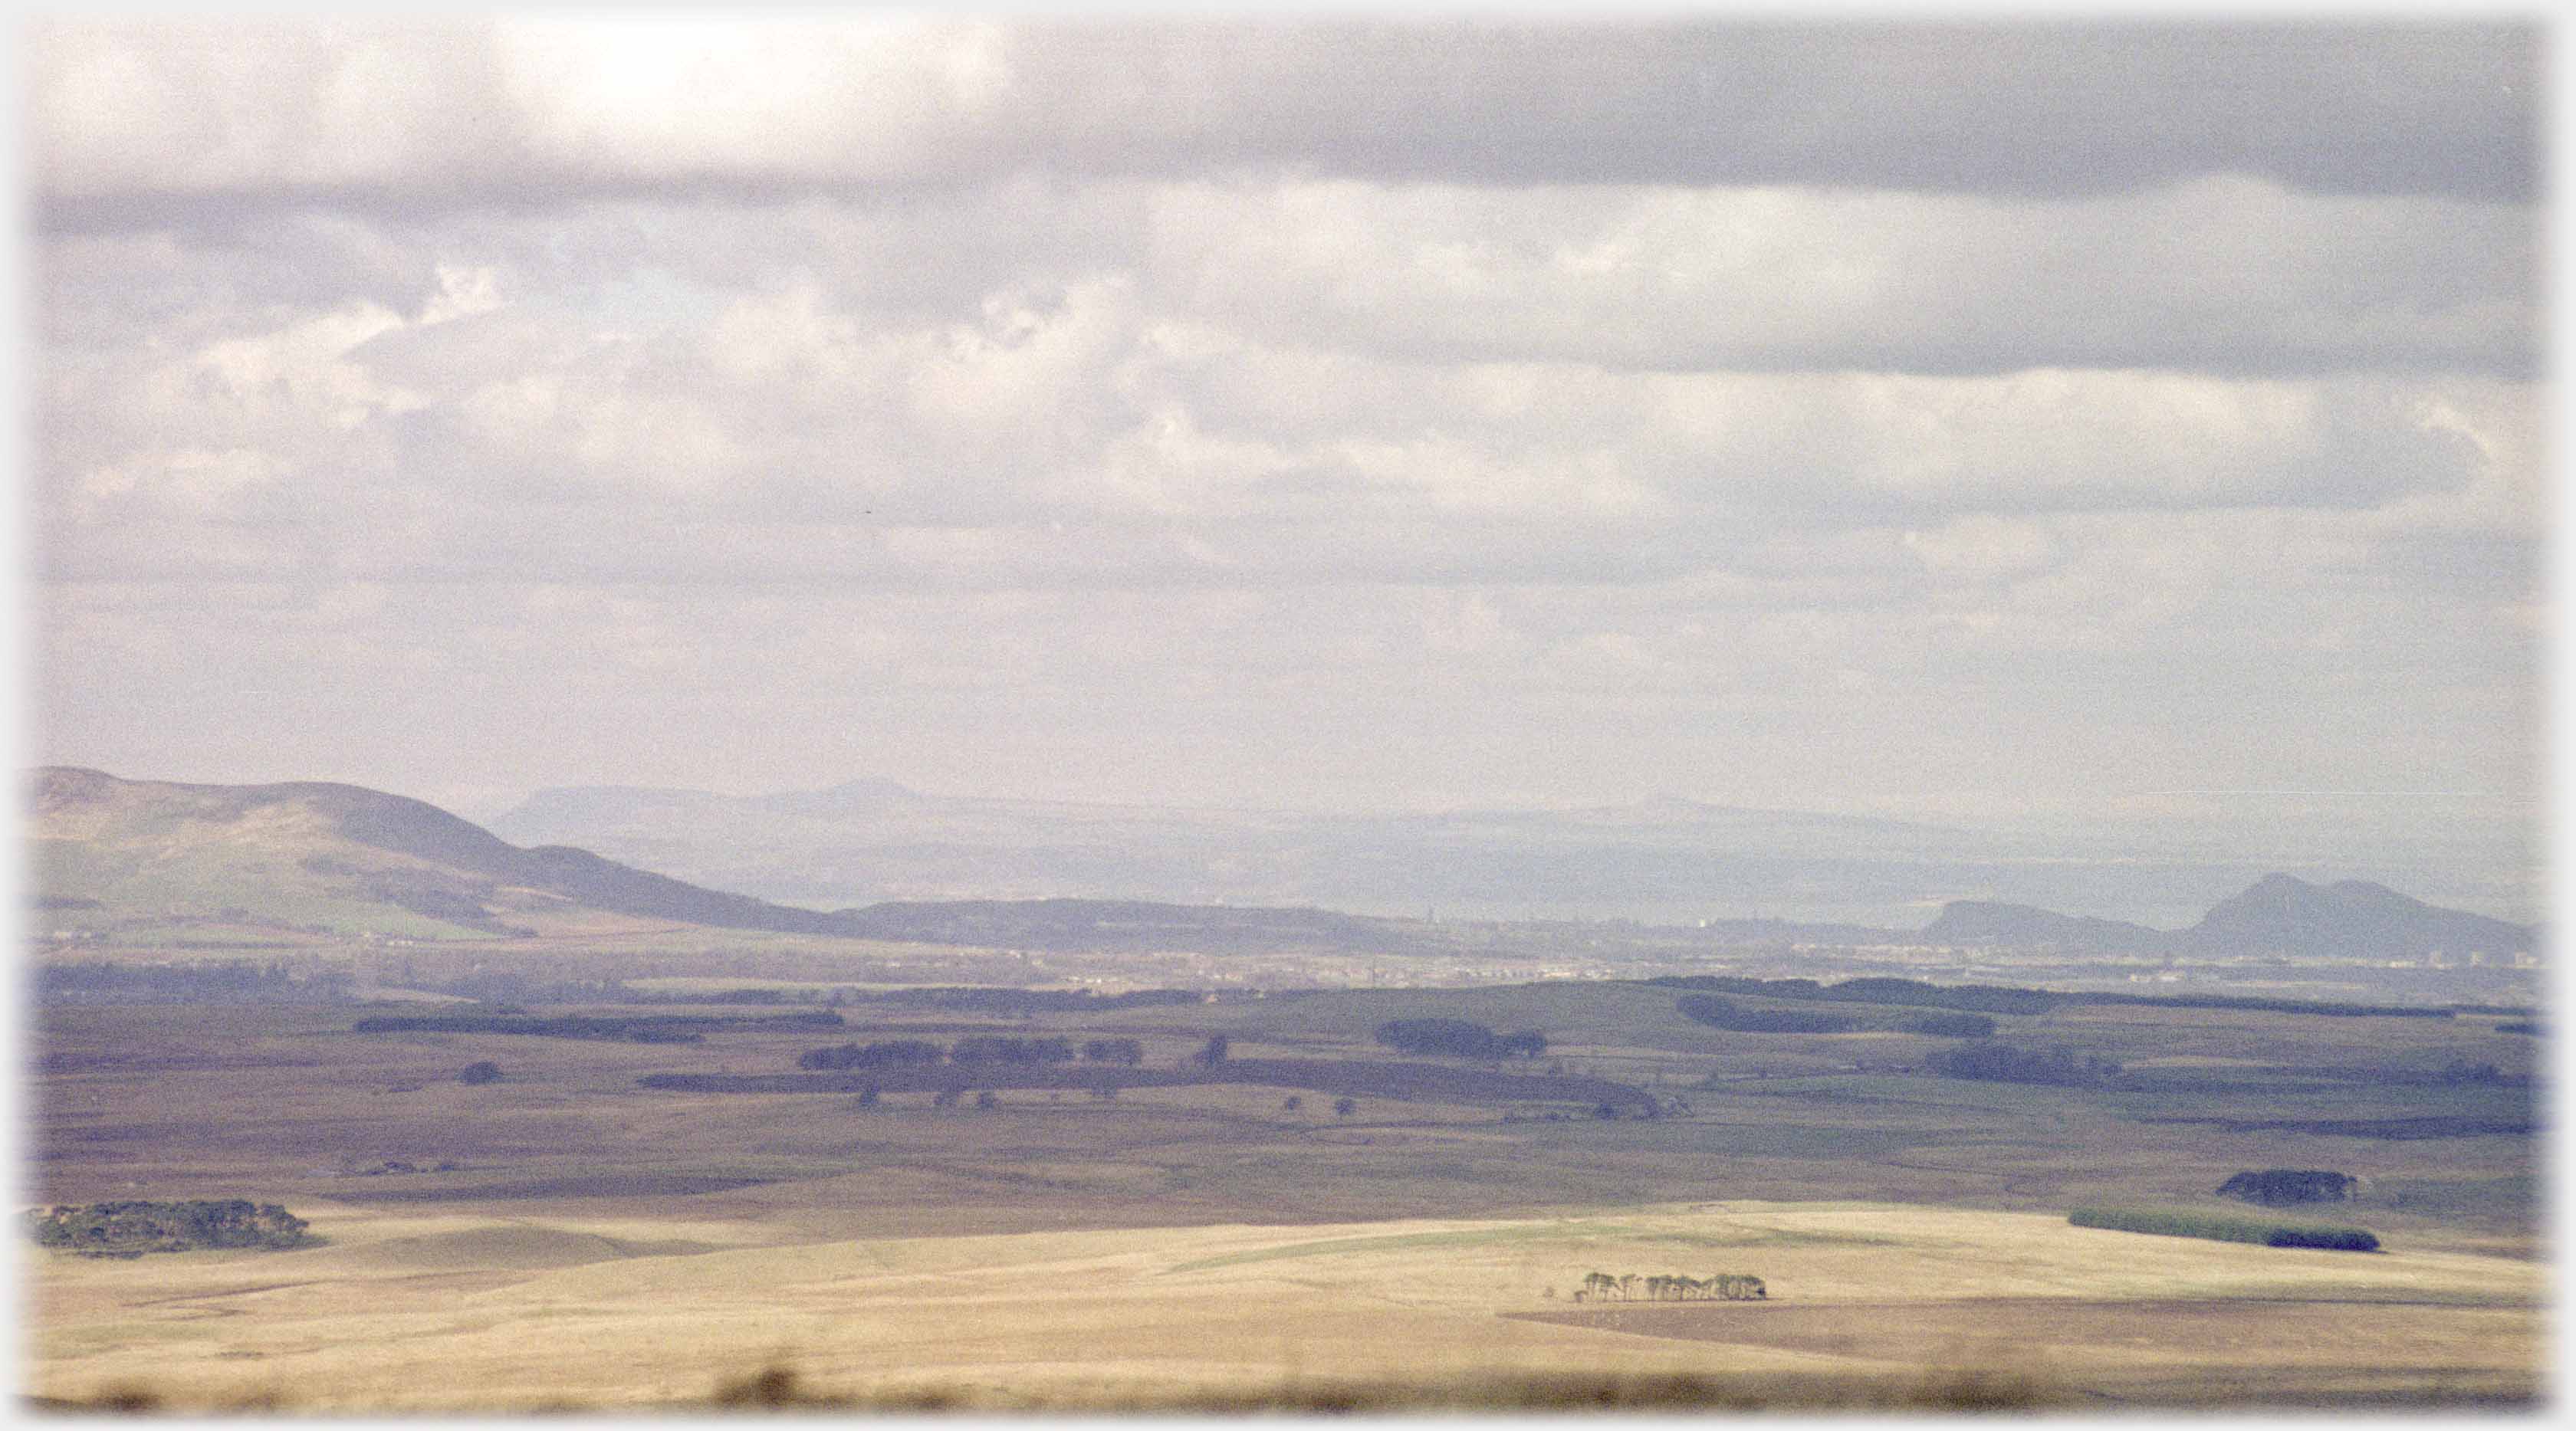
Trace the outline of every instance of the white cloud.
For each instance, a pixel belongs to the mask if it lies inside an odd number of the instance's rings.
[[[1667,369],[1852,367],[1957,373],[2040,366],[2177,367],[2263,372],[2435,364],[2520,370],[2532,363],[2536,235],[2529,212],[2506,204],[2315,197],[2244,179],[2216,177],[2141,193],[2052,201],[1813,188],[1489,189],[1334,182],[1170,186],[1155,197],[1153,271],[1181,305],[1249,332],[1435,360],[1560,360]]]
[[[1611,798],[1706,779],[1787,804],[1805,787],[1894,800],[1929,781],[2021,799],[2225,755],[2239,767],[2370,768],[2399,754],[2467,772],[2524,760],[2544,482],[2528,101],[2497,97],[2538,48],[2523,29],[2129,30],[2115,47],[2045,33],[1416,24],[1335,28],[963,25],[874,16],[707,31],[672,19],[390,26],[53,23],[34,40],[29,144],[38,204],[33,524],[43,570],[40,686],[62,753],[154,775],[309,752],[314,773],[424,789],[601,778],[782,788],[871,769],[951,786],[1228,791],[1254,772],[1286,793],[1413,800],[1490,781]]]

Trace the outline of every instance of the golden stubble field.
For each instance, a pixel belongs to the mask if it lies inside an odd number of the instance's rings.
[[[2536,1396],[2545,1356],[2534,1140],[2514,1134],[2393,1139],[2224,1126],[2209,1119],[2486,1116],[2529,1105],[2524,1089],[2337,1074],[2357,1067],[2415,1074],[2459,1059],[2529,1070],[2536,1048],[2479,1020],[2331,1019],[2185,1010],[2074,1010],[2016,1022],[2013,1038],[2067,1043],[2206,1081],[2126,1093],[1923,1077],[1924,1039],[1718,1035],[1673,1014],[1669,991],[1612,987],[1459,992],[1461,1012],[1550,1030],[1551,1061],[1657,1090],[1664,1116],[1600,1121],[1579,1108],[1368,1095],[1346,1116],[1316,1091],[1226,1083],[1131,1089],[1109,1102],[1062,1090],[1007,1090],[994,1110],[934,1108],[928,1094],[733,1095],[644,1089],[649,1072],[778,1073],[822,1042],[979,1029],[1141,1037],[1149,1067],[1176,1067],[1217,1031],[1241,1058],[1374,1057],[1373,1020],[1443,1007],[1433,993],[1364,994],[1006,1022],[859,1012],[845,1031],[728,1032],[680,1046],[474,1034],[355,1034],[360,1008],[49,1008],[31,1045],[30,1200],[241,1197],[287,1204],[328,1241],[307,1251],[160,1255],[118,1263],[24,1251],[25,1391],[81,1403],[138,1392],[175,1409],[269,1406],[334,1412],[689,1406],[776,1367],[810,1395],[859,1404],[1137,1408],[1322,1403],[1298,1389],[1400,1384],[1414,1405],[1473,1396],[1508,1380],[1691,1379],[1682,1406],[1967,1404],[1981,1384],[2057,1405],[2468,1405]],[[2280,1250],[2068,1227],[2065,1209],[2084,1202],[2199,1204],[2238,1168],[2336,1168],[2365,1179],[2358,1202],[2299,1210],[2292,1220],[2360,1223],[2386,1240],[2385,1255]],[[1568,1296],[1587,1272],[1763,1276],[1767,1305],[1575,1305]],[[486,1058],[508,1076],[469,1088],[455,1074]]]
[[[342,1413],[703,1405],[723,1384],[785,1366],[812,1392],[884,1403],[930,1394],[973,1407],[1134,1408],[1340,1382],[1469,1387],[1501,1377],[1684,1378],[1867,1399],[2003,1378],[2049,1404],[2362,1403],[2377,1397],[2526,1398],[2540,1389],[2546,1268],[2526,1260],[2396,1248],[2378,1255],[2275,1249],[2075,1228],[2050,1215],[1853,1203],[1727,1202],[1530,1217],[779,1241],[779,1223],[724,1216],[721,1194],[688,1215],[603,1215],[595,1204],[524,1202],[510,1214],[312,1204],[323,1246],[289,1252],[176,1254],[126,1261],[29,1256],[28,1392],[82,1402],[140,1390],[170,1409],[257,1407]],[[1748,1273],[1768,1281],[1768,1303],[1575,1305],[1569,1293],[1591,1272]]]

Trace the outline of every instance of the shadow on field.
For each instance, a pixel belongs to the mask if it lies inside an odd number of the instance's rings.
[[[846,1393],[810,1389],[792,1367],[774,1364],[752,1375],[722,1382],[709,1403],[719,1410],[959,1411],[1038,1410],[1183,1414],[1457,1412],[1852,1410],[1959,1412],[2050,1410],[2084,1404],[2081,1396],[2053,1390],[2026,1376],[1974,1370],[1939,1374],[1916,1382],[1779,1376],[1716,1378],[1687,1375],[1497,1374],[1428,1382],[1294,1380],[1267,1387],[1099,1395],[1092,1397],[993,1400],[933,1386]]]
[[[1295,1380],[1264,1388],[1017,1396],[936,1386],[890,1387],[841,1392],[812,1386],[791,1366],[774,1363],[748,1375],[720,1380],[708,1400],[664,1409],[733,1412],[960,1412],[1028,1411],[1201,1414],[1301,1413],[1314,1414],[1631,1411],[1648,1412],[1790,1410],[2038,1411],[2071,1406],[2081,1398],[2053,1392],[2024,1377],[1972,1371],[1914,1383],[1816,1378],[1497,1374],[1431,1382]],[[27,1397],[23,1408],[40,1414],[181,1415],[148,1387],[120,1384],[87,1399]],[[257,1413],[290,1409],[271,1394],[220,1410]],[[554,1403],[522,1411],[577,1414],[590,1409],[571,1403]]]
[[[2298,1408],[2388,1412],[2533,1410],[2538,1398],[2513,1392],[2447,1392],[2437,1385],[2408,1390],[2261,1393],[2123,1397],[2071,1388],[2041,1374],[1973,1367],[1934,1370],[1915,1377],[1842,1377],[1775,1373],[1740,1376],[1489,1373],[1420,1382],[1292,1379],[1264,1387],[1183,1390],[1151,1387],[1055,1389],[1016,1393],[998,1387],[923,1385],[837,1389],[814,1386],[789,1364],[773,1363],[747,1375],[719,1379],[710,1397],[651,1407],[662,1412],[807,1412],[1253,1415],[1257,1414],[1475,1414],[1748,1412],[1925,1414],[2060,1413],[2088,1410]],[[125,1382],[86,1398],[24,1396],[21,1409],[41,1415],[116,1415],[291,1414],[299,1408],[273,1390],[212,1407],[174,1406],[151,1387]],[[602,1408],[561,1400],[490,1410],[504,1414],[588,1414]]]

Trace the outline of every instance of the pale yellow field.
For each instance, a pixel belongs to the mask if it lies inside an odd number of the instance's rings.
[[[1500,1374],[1861,1378],[1915,1384],[1980,1370],[2032,1378],[2075,1403],[2217,1395],[2328,1396],[2395,1386],[2476,1395],[2533,1395],[2542,1369],[2545,1267],[2527,1261],[2397,1249],[2378,1255],[2275,1249],[2075,1228],[2054,1216],[1861,1204],[1728,1202],[1578,1216],[1063,1232],[778,1244],[778,1226],[720,1217],[497,1216],[314,1206],[309,1215],[329,1246],[286,1253],[194,1253],[109,1262],[31,1253],[27,1390],[73,1400],[144,1388],[175,1409],[257,1404],[338,1412],[702,1403],[721,1383],[785,1364],[815,1391],[869,1398],[937,1387],[984,1406],[1153,1405],[1187,1392],[1343,1381],[1467,1382]],[[1592,1271],[1761,1275],[1773,1302],[1578,1309],[1567,1295]],[[2019,1297],[2090,1304],[2087,1339],[2034,1348],[2027,1337],[1978,1334],[1981,1307],[2001,1317]],[[2156,1304],[2215,1302],[2234,1317],[2226,1337]],[[1510,1314],[1579,1312],[1631,1330],[1550,1324]]]

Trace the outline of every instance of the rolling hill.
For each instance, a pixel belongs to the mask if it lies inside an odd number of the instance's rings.
[[[355,786],[314,782],[229,786],[123,780],[96,770],[50,767],[33,772],[27,803],[29,851],[36,889],[52,912],[124,919],[159,917],[430,938],[615,930],[641,922],[805,933],[845,933],[835,916],[708,890],[567,847],[520,848],[425,802]]]
[[[2130,954],[2270,954],[2296,957],[2411,958],[2428,954],[2505,956],[2538,948],[2538,929],[2428,904],[2368,881],[2350,880],[2320,885],[2275,872],[2213,907],[2192,927],[2174,930],[2068,915],[2027,906],[1955,900],[1922,932],[1924,942],[1945,945],[2041,946]]]
[[[1396,948],[1404,936],[1392,922],[1305,908],[1218,908],[1106,900],[971,901],[818,911],[712,890],[561,845],[523,848],[425,802],[355,786],[315,782],[230,786],[124,780],[95,770],[49,766],[32,772],[25,808],[36,905],[53,925],[100,927],[158,921],[437,939],[624,932],[671,925],[954,944],[1022,944],[1050,948]]]
[[[2436,907],[2368,881],[2348,880],[2322,886],[2275,873],[2215,908],[2179,937],[2200,949],[2252,949],[2306,956],[2328,954],[2403,957],[2429,952],[2504,954],[2535,949],[2538,937],[2536,929],[2461,911]]]

